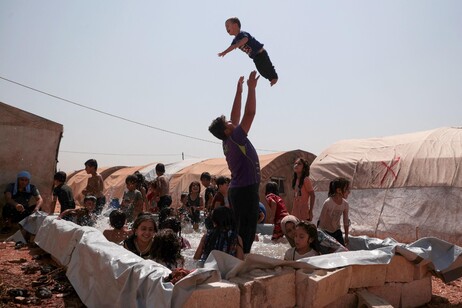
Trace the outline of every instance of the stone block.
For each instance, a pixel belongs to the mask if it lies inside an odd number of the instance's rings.
[[[402,289],[401,304],[403,308],[412,307],[416,307],[424,305],[431,301],[432,293],[431,276],[424,277],[425,278],[408,283],[404,283]]]
[[[414,275],[415,267],[413,263],[412,263],[402,256],[398,255],[394,255],[387,267],[386,278],[385,282],[410,282],[414,280]]]
[[[363,308],[392,308],[395,306],[393,306],[384,299],[376,295],[365,290],[362,290],[357,292],[358,296],[358,307]]]
[[[414,265],[414,280],[418,280],[431,276],[431,272],[430,272],[428,267],[428,263],[421,262],[421,263]]]
[[[358,298],[356,294],[354,293],[348,293],[340,297],[335,301],[325,306],[324,308],[357,308],[358,306]]]
[[[361,288],[373,286],[383,286],[385,283],[386,274],[387,270],[387,264],[375,264],[371,265],[355,265],[351,266],[352,268],[351,279],[350,284],[350,288]]]
[[[265,270],[255,270],[241,276],[231,278],[230,282],[237,284],[240,290],[240,307],[251,308],[278,307],[294,307],[296,303],[295,294],[295,270],[292,268],[275,268],[277,269]]]
[[[224,281],[220,282],[214,282],[212,283],[199,285],[186,302],[182,307],[189,308],[217,307],[224,308],[240,308],[240,292],[239,287],[235,284]]]
[[[401,302],[401,298],[403,283],[385,283],[385,285],[384,286],[376,287],[371,287],[367,288],[368,291],[373,294],[382,298],[392,305],[394,307],[400,307]]]
[[[337,300],[348,293],[350,283],[351,271],[351,267],[347,267],[331,271],[323,270],[316,270],[312,272],[300,269],[296,273],[296,291],[297,307],[323,307]]]

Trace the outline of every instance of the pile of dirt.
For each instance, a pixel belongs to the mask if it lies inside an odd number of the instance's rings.
[[[65,274],[65,269],[52,260],[51,256],[35,245],[25,245],[10,242],[6,243],[0,243],[0,307],[44,307],[85,307],[67,278]]]

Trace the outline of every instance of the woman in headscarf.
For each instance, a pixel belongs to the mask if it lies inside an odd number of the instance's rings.
[[[8,184],[5,190],[5,195],[6,203],[2,210],[3,228],[1,229],[1,233],[9,233],[11,230],[12,224],[19,222],[41,208],[43,201],[38,190],[34,185],[30,183],[31,176],[29,172],[25,171],[18,172],[16,182]],[[32,198],[35,202],[31,202]]]

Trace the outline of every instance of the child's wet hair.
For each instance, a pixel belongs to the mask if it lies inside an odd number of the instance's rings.
[[[307,221],[303,221],[298,222],[296,226],[296,228],[303,228],[306,232],[308,234],[309,238],[314,240],[310,243],[310,247],[319,252],[320,245],[319,241],[317,228],[314,224]]]
[[[220,206],[216,208],[215,208],[212,213],[212,220],[215,225],[215,228],[223,230],[234,230],[235,228],[235,224],[234,215],[233,211],[229,208],[224,206]]]
[[[170,216],[159,223],[159,228],[160,230],[165,229],[172,229],[175,233],[180,234],[181,232],[181,223],[179,219],[173,216]]]
[[[328,196],[331,197],[335,195],[337,193],[337,189],[339,189],[343,192],[344,192],[348,189],[350,185],[350,181],[344,178],[340,177],[339,177],[330,182],[329,187]]]
[[[272,181],[270,181],[266,184],[265,189],[265,195],[272,193],[279,196],[279,187],[277,183]]]
[[[150,221],[153,223],[154,227],[154,231],[157,232],[158,230],[156,222],[154,217],[151,213],[145,212],[143,212],[139,214],[135,220],[132,226],[132,230],[134,230],[138,229],[138,228],[142,222],[146,221]]]
[[[200,180],[207,180],[211,181],[211,176],[209,172],[203,172],[200,176]]]
[[[181,258],[181,243],[180,239],[176,233],[171,229],[166,228],[161,230],[154,235],[151,251],[151,255],[153,259],[157,259],[161,260],[166,263],[173,262],[179,258]]]
[[[54,176],[54,180],[56,180],[63,183],[66,181],[67,175],[65,172],[61,171],[57,172],[56,172]]]
[[[126,215],[123,211],[119,210],[114,210],[109,214],[110,225],[116,229],[122,229],[125,224],[126,220]]]
[[[91,159],[87,160],[84,164],[85,166],[94,167],[95,167],[96,170],[98,168],[98,164],[96,160],[94,159]]]
[[[192,188],[195,184],[196,185],[199,187],[199,193],[201,189],[201,184],[197,181],[192,181],[189,186],[189,193],[192,193]]]
[[[223,185],[227,183],[228,184],[230,183],[230,179],[227,177],[223,176],[219,176],[216,180],[216,185],[219,186]]]
[[[138,181],[138,177],[134,174],[130,174],[132,175],[128,175],[126,178],[125,183],[127,184],[132,183],[136,184]]]

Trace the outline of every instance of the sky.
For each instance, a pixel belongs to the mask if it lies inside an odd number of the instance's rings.
[[[226,18],[238,16],[243,29],[263,43],[279,75],[279,82],[272,88],[264,78],[259,79],[257,89],[257,113],[248,136],[260,154],[301,149],[317,155],[337,141],[397,135],[450,126],[462,126],[462,1],[365,1],[256,0],[252,1],[123,1],[119,0],[49,1],[1,0],[0,5],[0,101],[61,124],[65,127],[58,154],[58,170],[70,172],[81,169],[88,158],[96,158],[101,166],[137,166],[158,162],[169,163],[187,159],[223,157],[221,143],[207,131],[211,121],[222,114],[229,116],[239,76],[248,76],[255,67],[252,60],[240,50],[235,50],[221,58],[216,55],[229,46],[233,38],[224,29]]]

